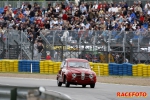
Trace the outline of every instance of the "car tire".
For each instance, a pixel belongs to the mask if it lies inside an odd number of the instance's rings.
[[[60,88],[62,85],[62,81],[61,83],[58,79],[57,82],[57,84]]]
[[[65,81],[65,85],[66,87],[70,87],[70,83],[66,80]]]
[[[82,85],[83,88],[87,87],[85,86],[87,85]]]
[[[95,83],[93,84],[91,84],[90,87],[93,88],[95,87]]]

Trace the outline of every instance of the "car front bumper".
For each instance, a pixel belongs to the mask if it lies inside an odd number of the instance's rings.
[[[88,85],[96,83],[95,79],[86,79],[82,80],[82,79],[73,78],[69,80],[70,85],[71,84],[82,85]]]

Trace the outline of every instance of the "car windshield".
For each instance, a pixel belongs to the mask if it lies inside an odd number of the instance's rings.
[[[88,62],[79,62],[75,61],[77,62],[72,61],[74,62],[70,62],[67,64],[71,67],[76,68],[84,68],[89,69],[90,67]]]

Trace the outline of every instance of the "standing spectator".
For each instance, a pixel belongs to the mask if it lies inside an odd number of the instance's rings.
[[[129,61],[126,57],[125,59],[125,63],[129,63]]]
[[[38,60],[38,50],[37,45],[38,47],[37,39],[34,44],[34,60]]]
[[[42,60],[41,59],[42,54],[44,47],[43,45],[40,41],[37,46],[38,52],[38,60]]]
[[[39,43],[43,43],[43,41],[39,35],[38,37],[37,40],[38,38],[37,42]]]

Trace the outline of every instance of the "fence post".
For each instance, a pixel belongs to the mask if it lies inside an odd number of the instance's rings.
[[[17,45],[17,57],[19,57],[19,45],[15,39],[14,41]]]
[[[22,55],[23,51],[22,53],[23,46],[23,44],[22,41],[23,43],[22,36],[22,32],[20,30],[21,42],[21,57],[20,57],[22,61]]]
[[[61,61],[63,61],[63,47],[64,45],[62,41],[61,40],[60,38],[59,40],[60,45],[61,43]],[[58,55],[58,52],[57,53]]]
[[[34,47],[34,43],[32,42],[30,42],[32,46],[31,45],[32,49],[31,47],[32,51],[32,59],[33,61],[33,57],[34,51],[33,53]]]

